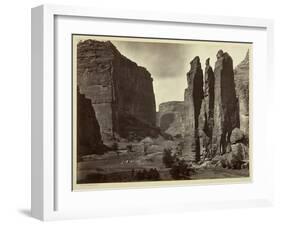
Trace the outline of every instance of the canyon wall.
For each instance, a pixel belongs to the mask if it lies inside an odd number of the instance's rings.
[[[133,133],[136,136],[144,136],[144,133],[149,132],[153,134],[158,132],[155,127],[156,123],[156,114],[155,99],[153,87],[153,80],[149,72],[143,67],[141,67],[121,54],[111,42],[103,42],[92,40],[86,40],[78,43],[77,48],[77,74],[78,84],[81,90],[81,93],[85,94],[87,98],[91,99],[93,107],[96,113],[96,117],[99,123],[101,132],[102,139],[105,143],[110,142],[119,137],[126,137]]]
[[[234,71],[234,76],[236,91],[239,102],[240,125],[240,129],[244,132],[246,136],[249,136],[249,50],[246,55],[244,60],[238,65],[236,67]]]
[[[91,102],[91,100],[86,98],[85,95],[81,94],[77,88],[77,145],[77,154],[78,160],[82,155],[93,154],[102,154],[105,149],[101,137],[100,128],[93,108]]]

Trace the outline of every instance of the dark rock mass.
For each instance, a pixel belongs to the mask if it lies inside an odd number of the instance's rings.
[[[153,80],[149,72],[143,67],[139,66],[121,54],[111,42],[103,42],[92,40],[86,40],[78,43],[77,50],[77,68],[78,84],[82,93],[91,99],[100,127],[102,139],[105,143],[109,143],[119,137],[126,137],[130,134],[136,136],[143,136],[143,132],[140,132],[145,128],[153,133],[156,131],[156,114],[155,99],[153,87]]]
[[[103,144],[101,137],[100,128],[93,108],[91,102],[91,100],[86,98],[85,95],[81,94],[77,88],[77,154],[78,160],[82,155],[95,154],[100,154],[104,152],[106,148]]]
[[[235,82],[236,92],[239,102],[240,125],[240,128],[245,134],[247,137],[249,134],[249,50],[246,55],[244,60],[238,65],[237,66],[234,71],[234,78]]]
[[[203,72],[201,68],[200,58],[197,56],[190,62],[190,66],[191,66],[190,70],[187,74],[187,79],[188,87],[185,91],[184,101],[187,105],[186,110],[186,115],[184,124],[185,128],[185,142],[184,146],[183,155],[185,158],[194,160],[195,161],[200,161],[200,147],[198,129],[198,120],[200,112],[203,96]]]
[[[169,134],[174,137],[184,137],[184,133],[185,129],[184,125],[185,121],[185,116],[186,106],[185,102],[181,101],[170,101],[159,104],[159,109],[157,122],[157,126],[159,126],[162,132]]]
[[[214,120],[214,85],[215,79],[213,70],[211,66],[210,65],[210,59],[208,58],[205,63],[204,84],[203,88],[204,90],[204,96],[202,102],[201,109],[198,121],[199,127],[200,151],[200,153],[202,153],[207,149],[209,144],[210,144],[210,138],[211,138],[213,134]]]
[[[214,124],[214,84],[215,80],[214,73],[209,61],[210,60],[209,57],[206,61],[205,73],[204,90],[204,99],[205,111],[204,115],[207,123],[204,126],[204,130],[207,135],[207,136],[211,137]]]
[[[233,129],[237,127],[238,128],[240,127],[239,114],[239,104],[236,95],[234,79],[233,63],[232,59],[229,54],[220,50],[217,55],[217,60],[215,64],[215,68],[214,73],[215,77],[214,90],[214,124],[212,140],[213,147],[215,151],[221,153],[219,154],[224,154],[226,150],[226,146],[230,141],[230,136]]]

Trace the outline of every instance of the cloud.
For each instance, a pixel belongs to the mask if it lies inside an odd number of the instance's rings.
[[[206,58],[210,58],[210,65],[214,68],[216,59],[216,55],[219,49],[229,53],[232,57],[234,67],[241,62],[244,58],[248,49],[251,48],[249,44],[218,42],[212,42],[192,41],[177,43],[170,43],[156,42],[155,40],[149,41],[143,41],[139,39],[132,40],[115,40],[108,38],[117,48],[122,54],[139,65],[145,67],[151,74],[154,80],[154,83],[153,81],[157,110],[160,103],[171,101],[182,101],[184,98],[184,91],[187,86],[186,74],[190,69],[190,62],[195,56],[199,56],[202,68],[204,70]]]
[[[115,41],[111,41],[117,48],[121,53],[139,65],[147,68],[155,79],[163,79],[167,78],[183,76],[184,70],[186,67],[186,53],[185,46],[181,44],[153,43],[139,42]]]

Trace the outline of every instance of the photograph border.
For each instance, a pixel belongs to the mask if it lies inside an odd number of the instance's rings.
[[[115,189],[125,189],[146,188],[165,187],[169,186],[198,185],[229,184],[246,183],[251,183],[253,179],[253,164],[252,157],[253,153],[252,146],[252,98],[253,94],[252,90],[253,66],[252,56],[253,50],[253,42],[224,41],[220,40],[206,40],[184,39],[158,38],[152,37],[121,36],[100,35],[90,34],[81,34],[73,33],[71,38],[72,70],[72,191],[83,191]],[[78,41],[74,39],[77,38],[81,37],[92,38],[98,37],[103,40],[108,40],[110,41],[114,39],[121,41],[131,40],[136,39],[136,42],[142,42],[140,41],[160,43],[181,44],[186,44],[190,42],[217,43],[238,44],[249,44],[249,94],[249,166],[249,177],[222,178],[183,180],[170,180],[150,181],[128,182],[112,182],[96,183],[78,184],[77,181],[77,126],[77,87],[77,67],[75,55],[77,51],[75,45]],[[236,65],[232,65],[234,70]],[[160,40],[164,42],[156,42]]]

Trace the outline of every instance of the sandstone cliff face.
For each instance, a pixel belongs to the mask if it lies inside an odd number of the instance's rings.
[[[105,149],[101,139],[100,128],[98,122],[96,118],[95,112],[92,106],[91,101],[91,100],[86,98],[85,95],[81,94],[77,89],[77,154],[78,158],[79,158],[84,155],[91,154],[98,154],[102,153]]]
[[[236,96],[234,80],[233,64],[232,59],[228,53],[224,53],[220,50],[217,55],[217,59],[214,72],[215,77],[214,90],[214,120],[213,137],[212,143],[215,144],[214,150],[222,154],[225,153],[227,143],[229,143],[230,136],[233,129],[240,126],[239,115],[239,105],[238,100]]]
[[[184,122],[185,130],[185,141],[183,153],[183,156],[188,159],[188,158],[196,161],[200,161],[200,147],[198,129],[198,120],[201,108],[202,101],[203,95],[203,72],[201,68],[200,58],[197,56],[190,62],[191,68],[187,75],[187,79],[188,87],[185,91],[185,95],[184,100],[187,106],[186,111],[185,124]]]
[[[240,128],[245,134],[247,137],[249,134],[249,50],[246,55],[244,60],[235,68],[234,73],[236,92],[239,102],[239,106],[240,124]]]
[[[185,124],[185,116],[186,106],[185,102],[181,101],[172,101],[168,102],[160,103],[159,108],[157,124],[160,127],[161,131],[171,135],[175,137],[184,137],[185,131],[184,122]]]
[[[136,132],[141,130],[137,128],[131,128],[135,123],[136,126],[141,124],[142,128],[146,126],[153,127],[156,123],[156,113],[155,100],[153,88],[153,80],[150,74],[145,68],[138,65],[120,54],[120,53],[111,42],[102,42],[91,40],[87,40],[82,42],[78,43],[77,50],[77,70],[78,84],[82,93],[91,99],[101,130],[101,135],[104,142],[109,142],[120,136],[128,136],[122,132],[129,127],[125,122],[130,122],[129,128]],[[132,123],[132,119],[136,122]]]

